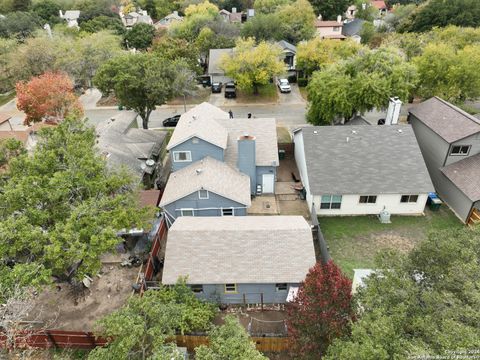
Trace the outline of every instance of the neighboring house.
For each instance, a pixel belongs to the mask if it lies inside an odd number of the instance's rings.
[[[345,13],[345,16],[347,20],[351,20],[355,19],[356,13],[357,13],[357,9],[356,5],[350,5],[347,9]]]
[[[225,49],[210,49],[208,59],[208,73],[211,77],[211,82],[220,82],[225,83],[233,81],[233,79],[226,76],[224,71],[221,67],[221,62],[223,57],[229,55],[229,56],[233,55],[234,49],[232,48]]]
[[[174,284],[179,277],[186,277],[186,281],[199,298],[226,304],[258,304],[285,303],[289,292],[294,292],[305,278],[309,270],[315,263],[315,253],[310,225],[300,216],[247,216],[243,217],[182,217],[175,222],[168,232],[162,283],[168,285]]]
[[[375,7],[378,11],[380,16],[383,16],[387,14],[388,12],[388,8],[384,0],[374,0],[372,1],[371,2],[371,6]]]
[[[358,43],[362,42],[361,41],[361,31],[365,22],[365,20],[361,19],[355,19],[351,21],[346,23],[345,23],[342,30],[342,34],[348,38],[349,38]]]
[[[171,224],[180,216],[246,216],[246,210],[251,204],[250,180],[248,176],[222,162],[210,157],[205,158],[171,174],[168,181],[159,206],[164,210],[167,221]]]
[[[220,17],[221,17],[224,22],[229,22],[230,20],[230,14],[232,13],[225,9],[221,9],[219,12]]]
[[[480,120],[451,104],[437,97],[433,97],[410,110],[408,119],[414,130],[436,191],[462,221],[468,223],[475,208],[480,210],[480,187],[478,186],[480,177]]]
[[[160,20],[154,25],[157,29],[162,28],[167,28],[171,26],[172,24],[180,22],[184,20],[184,18],[178,14],[178,11],[174,11],[170,14],[169,14],[162,19]]]
[[[72,27],[78,27],[78,20],[80,16],[80,11],[76,10],[71,10],[65,11],[65,13],[64,14],[62,10],[59,10],[59,17],[67,21],[67,27],[71,28]]]
[[[291,72],[295,72],[296,68],[296,46],[293,45],[284,40],[280,40],[276,44],[281,47],[284,55],[284,61],[286,65],[287,71]]]
[[[136,115],[125,112],[122,112],[114,117],[101,123],[96,127],[97,137],[97,146],[102,154],[105,158],[109,167],[115,169],[121,166],[126,167],[135,177],[141,183],[148,188],[152,187],[162,171],[161,153],[165,146],[166,132],[139,129],[135,127],[136,123]]]
[[[208,156],[225,163],[250,177],[250,184],[251,194],[274,193],[274,186],[276,175],[276,170],[279,165],[276,126],[275,118],[230,119],[228,113],[208,103],[204,102],[185,113],[181,116],[167,147],[171,154],[172,170],[177,171]]]
[[[334,39],[343,40],[346,38],[342,33],[343,22],[341,20],[333,21],[324,21],[317,19],[315,23],[316,30],[317,36],[326,39]]]
[[[314,205],[317,215],[357,215],[378,214],[384,209],[392,214],[413,215],[423,214],[428,195],[432,191],[433,187],[418,144],[411,126],[405,125],[401,126],[393,125],[375,126],[335,126],[305,127],[294,131],[295,157],[301,179],[306,191],[306,199],[310,208]]]
[[[146,11],[144,10],[138,9],[138,11],[134,11],[127,14],[123,14],[123,5],[120,9],[119,14],[123,24],[126,28],[130,28],[134,26],[135,24],[140,23],[145,23],[151,25],[153,25],[153,21]]]
[[[28,127],[24,127],[24,129],[16,128],[10,128],[10,123],[8,122],[9,116],[2,118],[8,120],[3,122],[0,118],[0,141],[3,140],[12,138],[22,142],[26,149],[30,151],[35,147],[38,141],[38,131],[43,128],[48,127],[57,126],[53,123],[44,123],[46,122],[35,123]],[[5,128],[5,124],[7,124],[8,128]]]
[[[237,8],[233,7],[228,19],[230,23],[242,23],[243,21],[243,15],[245,15],[241,12],[237,12]]]

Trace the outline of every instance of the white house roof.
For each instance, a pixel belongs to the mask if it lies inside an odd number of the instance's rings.
[[[225,162],[233,167],[237,167],[238,147],[237,142],[238,138],[247,134],[255,137],[256,155],[256,166],[278,166],[279,164],[277,139],[276,122],[273,118],[255,118],[248,119],[237,118],[231,119],[218,120],[219,124],[228,130],[228,144],[225,153]]]
[[[298,283],[304,280],[309,270],[316,263],[311,228],[302,216],[236,216],[234,217],[179,217],[170,229],[168,234],[162,282],[166,284],[174,284],[180,276],[188,276],[187,284],[259,283]]]
[[[327,126],[305,127],[300,130],[303,136],[305,159],[308,176],[309,189],[312,195],[332,194],[376,195],[381,194],[420,194],[434,191],[427,169],[413,130],[410,125],[388,126],[375,126],[353,125],[351,126]]]
[[[80,15],[80,11],[78,10],[66,10],[63,16],[64,19],[68,19],[73,20],[78,19]]]
[[[205,102],[196,106],[180,116],[180,118],[167,147],[168,150],[178,145],[191,138],[196,137],[215,145],[223,149],[226,149],[228,135],[227,130],[221,126],[213,119],[229,119],[229,114],[228,113],[211,104]]]
[[[214,193],[247,206],[251,206],[250,187],[250,178],[246,175],[229,166],[224,163],[210,157],[207,157],[173,173],[172,173],[169,178],[160,203],[161,208],[199,190],[207,190]]]

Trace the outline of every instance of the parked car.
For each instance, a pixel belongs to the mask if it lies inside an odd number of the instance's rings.
[[[222,89],[222,83],[220,82],[214,82],[213,84],[212,82],[211,90],[212,88],[212,93],[221,93]]]
[[[282,78],[277,80],[277,85],[281,93],[290,93],[291,91],[291,87],[288,80],[284,78]]]
[[[234,83],[232,82],[225,84],[225,98],[236,98],[236,87]]]
[[[211,86],[211,77],[208,75],[201,75],[203,76],[198,76],[197,79],[198,84],[201,84],[204,88],[207,87]]]
[[[176,115],[172,117],[170,117],[168,118],[163,121],[163,126],[166,127],[175,127],[177,124],[179,120],[181,115]]]

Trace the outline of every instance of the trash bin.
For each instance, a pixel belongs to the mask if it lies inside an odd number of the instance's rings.
[[[282,149],[281,148],[278,152],[279,156],[279,160],[283,160],[285,159],[286,151]]]
[[[429,193],[427,202],[429,206],[430,210],[434,211],[438,211],[442,203],[443,202],[439,199],[437,194],[435,193]]]

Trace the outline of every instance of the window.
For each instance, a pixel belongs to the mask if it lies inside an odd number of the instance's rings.
[[[194,216],[194,209],[181,209],[181,216]]]
[[[225,284],[225,293],[237,293],[237,285],[235,284]]]
[[[416,203],[418,199],[418,195],[402,195],[401,198],[401,203]]]
[[[199,190],[199,199],[209,199],[209,194],[207,190]]]
[[[233,216],[234,214],[234,209],[232,208],[222,208],[222,216]]]
[[[321,198],[321,203],[320,208],[323,209],[339,209],[341,208],[342,196],[340,195],[323,195]]]
[[[203,285],[191,285],[191,287],[190,285],[192,292],[197,293],[203,293]]]
[[[276,290],[277,292],[282,291],[287,291],[287,283],[277,283],[276,286]]]
[[[468,155],[471,145],[461,145],[459,146],[453,146],[451,150],[450,155],[459,156]]]
[[[174,162],[188,162],[192,161],[191,158],[191,152],[189,151],[175,151],[173,152]]]
[[[366,196],[360,196],[359,203],[362,204],[375,204],[377,199],[377,196],[375,195],[370,195]]]

